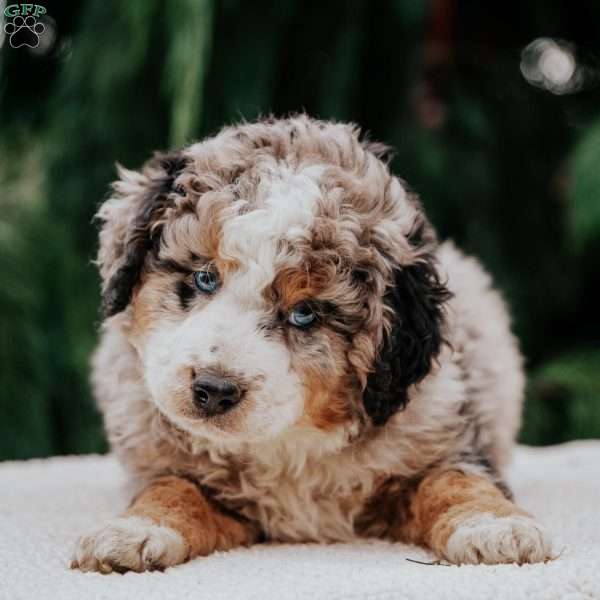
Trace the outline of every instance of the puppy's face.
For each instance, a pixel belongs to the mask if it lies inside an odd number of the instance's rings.
[[[165,417],[192,433],[256,441],[278,436],[295,425],[328,430],[364,422],[368,416],[381,423],[406,401],[407,387],[424,376],[439,345],[440,308],[445,292],[436,280],[426,245],[431,243],[421,211],[379,159],[357,140],[351,128],[320,124],[302,118],[229,130],[180,154],[152,162],[141,174],[125,172],[116,187],[119,196],[106,202],[99,215],[104,221],[99,260],[104,280],[105,306],[109,314],[128,310],[127,335],[138,353],[151,397]]]
[[[161,247],[156,258],[148,262],[131,302],[132,327],[130,336],[141,357],[147,384],[157,405],[168,416],[188,429],[215,429],[248,439],[270,437],[299,422],[328,428],[345,422],[352,416],[359,382],[346,357],[350,347],[351,324],[363,320],[363,292],[348,265],[341,266],[334,220],[320,215],[326,198],[318,185],[322,168],[310,167],[293,172],[286,167],[264,175],[254,189],[232,202],[224,198],[223,190],[204,198],[200,212],[178,215],[163,226]]]

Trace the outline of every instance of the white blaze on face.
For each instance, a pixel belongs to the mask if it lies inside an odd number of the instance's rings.
[[[245,296],[249,299],[258,295],[275,277],[278,265],[282,264],[287,258],[279,242],[285,240],[292,242],[307,239],[321,193],[317,182],[323,170],[322,166],[313,166],[296,173],[284,168],[273,173],[270,178],[262,180],[258,186],[256,202],[257,207],[245,214],[232,217],[223,224],[220,252],[222,258],[236,260],[244,276],[237,279],[238,293]]]
[[[251,382],[252,391],[232,413],[237,412],[235,431],[247,439],[259,439],[276,435],[295,423],[303,414],[304,404],[303,386],[296,373],[292,371],[289,350],[283,342],[268,338],[260,328],[260,322],[271,307],[265,305],[263,290],[275,277],[278,267],[286,258],[279,243],[283,238],[292,242],[309,236],[320,191],[316,181],[322,169],[314,168],[295,173],[283,171],[259,186],[258,208],[224,222],[220,258],[235,260],[239,267],[228,275],[223,285],[204,307],[192,313],[182,321],[163,325],[149,335],[143,355],[147,383],[157,404],[167,415],[187,429],[199,431],[204,426],[201,421],[187,420],[181,414],[182,402],[191,401],[189,372],[194,369],[217,367],[233,372]]]

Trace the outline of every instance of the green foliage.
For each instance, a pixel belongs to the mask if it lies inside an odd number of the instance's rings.
[[[38,297],[36,282],[43,277],[44,264],[36,259],[34,250],[39,233],[37,214],[39,208],[33,201],[39,191],[40,181],[28,181],[26,185],[19,185],[28,169],[38,173],[39,155],[36,148],[27,151],[15,140],[11,148],[19,147],[23,163],[17,164],[2,160],[0,164],[0,184],[3,190],[2,217],[0,221],[0,271],[2,275],[0,299],[0,388],[4,397],[0,407],[0,423],[11,425],[2,427],[0,438],[0,455],[21,458],[50,454],[54,450],[53,439],[52,416],[44,392],[47,388],[49,372],[45,363],[46,341],[40,333],[42,298]],[[8,148],[3,144],[1,156],[7,156]]]
[[[171,146],[181,146],[187,141],[191,133],[197,130],[198,120],[202,112],[202,96],[203,84],[210,57],[213,9],[212,0],[186,0],[178,3],[177,9],[166,12],[169,29],[169,47],[166,64],[167,78],[167,91],[172,100],[170,142]],[[194,69],[187,68],[190,55],[196,57]]]
[[[568,223],[571,239],[576,249],[580,252],[593,243],[597,243],[600,237],[600,120],[597,120],[585,133],[580,141],[574,149],[572,161],[572,181],[569,197],[569,218]]]
[[[540,34],[578,40],[600,16],[597,8],[572,15],[568,7],[531,0],[517,12],[502,4],[455,3],[457,14],[431,15],[431,3],[409,0],[368,3],[361,0],[299,1],[184,0],[171,6],[157,0],[84,0],[76,5],[49,2],[48,9],[57,24],[58,39],[50,54],[38,55],[3,45],[0,54],[0,459],[105,450],[99,417],[93,406],[88,381],[89,359],[98,333],[98,281],[93,264],[97,235],[91,220],[113,177],[115,161],[135,169],[155,150],[180,145],[214,132],[230,122],[272,112],[279,115],[304,110],[319,117],[356,121],[374,137],[396,148],[392,168],[418,191],[441,237],[450,237],[484,261],[513,307],[516,327],[532,371],[522,440],[542,444],[599,434],[598,345],[600,330],[594,285],[597,278],[596,252],[600,249],[600,93],[594,89],[565,98],[530,87],[519,73],[519,50]]]
[[[576,438],[600,438],[600,350],[590,351],[567,354],[545,364],[533,372],[530,379],[526,409],[525,426],[521,436],[530,443],[541,444],[551,440],[556,443]]]

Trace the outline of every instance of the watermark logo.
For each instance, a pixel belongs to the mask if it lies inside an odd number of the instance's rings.
[[[45,25],[37,19],[48,12],[44,6],[36,4],[10,4],[4,10],[4,16],[13,21],[7,21],[4,26],[4,31],[8,38],[10,46],[14,48],[18,48],[24,46],[31,48],[35,48],[39,45],[40,39],[45,30]]]

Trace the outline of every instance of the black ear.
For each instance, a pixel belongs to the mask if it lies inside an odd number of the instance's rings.
[[[443,340],[443,305],[452,295],[440,281],[433,256],[429,254],[421,258],[417,263],[397,269],[394,274],[394,283],[387,292],[384,301],[394,314],[391,330],[383,342],[374,370],[369,375],[363,397],[365,409],[375,425],[382,425],[395,413],[407,404],[407,387],[422,380],[430,371],[432,362],[439,353]]]
[[[143,166],[141,173],[134,173],[121,170],[123,180],[116,183],[117,196],[107,200],[97,215],[102,222],[101,241],[98,262],[103,280],[102,308],[105,318],[114,315],[125,309],[130,301],[133,290],[139,279],[148,251],[157,250],[162,230],[160,220],[167,208],[173,204],[174,181],[187,163],[181,152],[169,154],[157,154]]]

